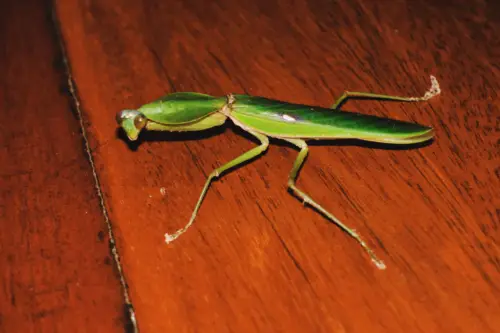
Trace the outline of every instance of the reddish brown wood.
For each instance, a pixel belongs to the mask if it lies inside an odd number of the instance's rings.
[[[141,332],[500,332],[498,199],[498,65],[498,6],[486,1],[388,1],[251,1],[141,1],[57,1],[56,9],[98,171]],[[444,93],[430,102],[411,105],[368,102],[349,103],[346,108],[435,126],[438,138],[431,146],[409,150],[387,150],[345,145],[314,146],[298,184],[339,217],[358,230],[385,260],[389,269],[378,272],[355,242],[286,192],[286,177],[297,152],[286,146],[272,146],[265,156],[217,181],[206,198],[194,227],[174,244],[164,245],[163,232],[175,230],[187,222],[207,174],[214,168],[255,145],[230,129],[195,141],[196,136],[165,134],[145,134],[138,145],[129,145],[116,130],[115,113],[123,108],[134,108],[172,91],[197,91],[212,94],[245,93],[316,105],[330,105],[344,89],[418,96],[428,88],[428,74],[437,75]]]
[[[95,188],[91,169],[83,147],[79,123],[75,116],[70,99],[66,94],[66,80],[53,23],[50,16],[51,8],[48,1],[14,1],[3,1],[0,7],[0,115],[0,226],[0,332],[13,333],[46,332],[124,332],[128,320],[125,316],[123,290],[109,250],[107,231]]]

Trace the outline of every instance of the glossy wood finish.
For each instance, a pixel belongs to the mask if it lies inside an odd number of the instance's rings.
[[[79,123],[72,108],[72,102],[67,93],[67,80],[63,70],[61,53],[51,18],[51,3],[46,1],[9,1],[0,4],[0,115],[0,332],[10,333],[51,332],[123,332],[130,326],[118,273],[109,250],[107,229],[96,192],[91,168],[84,150]]]
[[[499,5],[484,1],[325,1],[191,1],[127,0],[90,1],[55,1],[56,15],[93,159],[141,332],[500,332],[499,196],[498,109],[499,72]],[[115,115],[119,110],[134,108],[173,91],[194,91],[217,95],[242,93],[329,107],[344,90],[418,96],[428,90],[430,74],[437,76],[444,93],[429,102],[416,104],[382,103],[370,101],[347,102],[345,109],[433,126],[438,134],[434,143],[417,149],[401,150],[343,142],[313,145],[297,185],[361,234],[389,267],[378,272],[355,242],[286,191],[286,177],[298,152],[292,146],[273,144],[265,155],[214,183],[191,230],[171,245],[163,244],[163,233],[174,231],[187,222],[208,172],[256,145],[233,126],[201,134],[145,133],[139,143],[129,144],[117,129]],[[77,138],[53,125],[46,140],[56,137],[66,145]],[[90,177],[87,186],[78,185],[72,195],[96,195]],[[101,228],[104,222],[98,207],[90,214]],[[91,227],[80,236],[95,237]],[[52,146],[43,143],[46,155]]]

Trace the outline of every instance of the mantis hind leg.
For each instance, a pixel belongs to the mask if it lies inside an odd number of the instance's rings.
[[[309,196],[301,190],[296,187],[296,181],[298,173],[303,164],[308,153],[308,147],[305,141],[298,139],[283,139],[298,147],[300,151],[289,174],[288,185],[298,197],[302,199],[304,203],[309,204],[323,214],[334,223],[358,242],[368,254],[378,269],[385,269],[386,267],[382,260],[377,257],[372,249],[368,246],[354,229],[350,228],[344,224],[338,219],[317,203]]]
[[[216,169],[211,172],[206,181],[197,203],[190,219],[184,227],[179,229],[172,234],[166,233],[165,236],[165,241],[167,244],[173,241],[186,231],[193,223],[203,200],[213,179],[218,177],[227,170],[245,162],[263,153],[267,148],[269,144],[269,139],[264,135],[251,131],[246,130],[251,134],[259,140],[261,144],[258,146],[244,153],[236,158]]]
[[[441,91],[437,80],[434,76],[430,76],[431,82],[431,86],[429,90],[421,97],[406,97],[387,95],[371,93],[361,92],[353,92],[345,91],[336,101],[331,107],[333,109],[339,109],[349,99],[373,99],[393,101],[408,102],[424,101],[439,95]]]

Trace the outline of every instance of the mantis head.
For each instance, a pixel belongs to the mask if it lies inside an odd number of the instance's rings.
[[[117,114],[116,118],[117,122],[123,129],[127,136],[131,141],[135,141],[138,137],[140,132],[146,125],[148,121],[147,117],[142,113],[136,110],[122,110]]]

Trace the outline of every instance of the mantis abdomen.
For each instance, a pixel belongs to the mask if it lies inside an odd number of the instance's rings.
[[[232,106],[231,118],[236,119],[238,123],[245,124],[246,128],[251,128],[257,131],[262,132],[269,136],[309,139],[359,139],[368,141],[399,144],[419,143],[433,138],[434,132],[432,128],[413,123],[357,113],[349,112],[333,109],[288,103],[265,98],[242,95],[235,95],[235,101]]]

